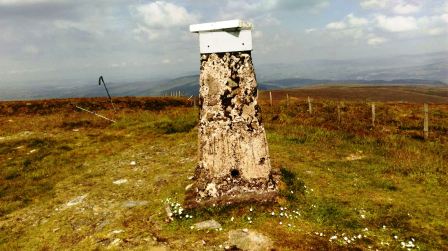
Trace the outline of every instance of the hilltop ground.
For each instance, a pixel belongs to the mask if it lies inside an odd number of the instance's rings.
[[[273,108],[266,104],[266,93],[262,93],[262,108],[273,167],[281,170],[284,180],[279,201],[272,205],[249,204],[223,208],[216,207],[186,212],[193,219],[177,218],[171,223],[166,223],[165,202],[168,198],[181,203],[197,161],[197,134],[196,127],[198,112],[186,99],[147,99],[122,98],[118,103],[119,110],[115,114],[104,99],[56,100],[0,103],[0,250],[121,249],[223,250],[230,230],[245,228],[258,231],[271,238],[278,250],[370,249],[399,250],[403,248],[427,250],[448,250],[448,195],[447,171],[448,155],[448,104],[430,104],[430,134],[428,140],[424,140],[422,131],[423,119],[422,104],[396,103],[377,103],[377,121],[375,127],[371,126],[369,105],[365,102],[320,100],[313,101],[313,114],[308,113],[306,100],[299,96],[291,98],[288,108],[284,100],[277,99]],[[199,231],[190,228],[192,224],[213,218],[222,224],[222,230]],[[118,121],[113,123],[75,109],[72,104],[78,104]],[[340,122],[336,112],[338,103],[342,112]]]

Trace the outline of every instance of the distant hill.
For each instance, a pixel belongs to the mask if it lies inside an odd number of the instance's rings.
[[[190,75],[168,80],[163,80],[150,83],[151,82],[142,81],[127,83],[106,83],[112,96],[169,96],[180,91],[182,96],[198,96],[199,92],[199,75]],[[53,98],[92,97],[101,97],[106,95],[104,87],[94,83],[75,86],[32,86],[28,88],[18,88],[14,89],[14,86],[0,92],[0,100],[27,100]],[[342,80],[338,81],[334,80],[322,79],[290,78],[265,81],[258,81],[258,90],[273,90],[290,89],[310,86],[325,85],[374,85],[378,86],[415,85],[426,85],[444,87],[448,86],[444,82],[431,80],[417,79],[374,80]]]
[[[272,96],[274,103],[285,102],[287,93],[290,98],[299,102],[305,103],[309,96],[314,100],[324,100],[374,102],[394,102],[421,103],[448,104],[448,85],[443,86],[425,85],[340,85],[314,85],[309,87],[272,90]],[[265,104],[269,102],[269,92],[260,92],[259,100]]]
[[[387,81],[385,80],[345,80],[341,81],[325,80],[294,78],[287,79],[283,79],[266,81],[258,83],[258,89],[263,90],[269,90],[286,89],[325,84],[338,85],[351,85],[355,84],[376,85],[422,85],[441,86],[446,86],[445,82],[439,81],[416,79],[399,79]],[[143,93],[150,95],[169,95],[172,93],[177,93],[179,90],[183,95],[188,96],[192,95],[197,96],[199,92],[199,75],[193,75],[174,79],[172,81],[168,81],[162,85],[156,88],[152,88]]]
[[[163,96],[167,95],[168,97],[172,93],[177,93],[179,90],[183,96],[190,96],[192,95],[197,96],[199,92],[199,75],[191,75],[189,76],[185,76],[166,81],[154,87],[148,89],[142,93],[145,96],[152,96],[156,95]]]
[[[378,58],[366,58],[346,60],[306,60],[298,62],[278,63],[260,63],[254,62],[257,75],[259,90],[282,89],[324,84],[358,84],[381,85],[431,85],[442,86],[448,82],[448,52],[426,54],[393,56]],[[0,100],[19,100],[53,98],[90,97],[105,96],[104,86],[98,86],[96,78],[87,80],[56,80],[52,82],[14,83],[4,83],[0,78]],[[173,92],[181,91],[184,96],[198,95],[199,90],[199,82],[197,72],[179,77],[173,68],[173,75],[164,79],[148,79],[137,81],[133,80],[131,76],[124,81],[118,82],[105,76],[112,96],[154,96],[169,95]]]

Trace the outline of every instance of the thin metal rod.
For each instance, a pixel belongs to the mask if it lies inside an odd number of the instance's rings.
[[[105,88],[107,94],[114,110],[115,112],[116,110],[116,109],[111,97],[105,82],[102,75],[101,77],[100,75],[99,82],[98,80],[99,85],[101,85],[101,81],[102,82]]]
[[[108,118],[99,114],[96,113],[92,111],[90,111],[84,108],[78,106],[74,106],[77,108],[84,111],[92,114],[99,117],[112,122],[114,123],[117,121]]]
[[[427,139],[428,139],[429,135],[429,120],[428,115],[429,111],[428,104],[426,103],[424,103],[424,138]]]

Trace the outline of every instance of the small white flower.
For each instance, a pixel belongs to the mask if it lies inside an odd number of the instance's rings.
[[[253,210],[252,206],[250,209],[250,212],[254,211]]]
[[[275,212],[271,212],[271,215],[274,216],[275,216]]]
[[[234,217],[230,217],[232,218],[229,220],[233,222],[234,221]]]
[[[361,215],[361,218],[364,219],[365,219],[365,215]]]
[[[398,235],[397,237],[395,234],[394,239],[398,239]]]
[[[279,224],[280,225],[284,224],[280,221]]]

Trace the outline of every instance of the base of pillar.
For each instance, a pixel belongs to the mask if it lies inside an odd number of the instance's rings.
[[[271,203],[276,201],[278,194],[278,186],[280,178],[279,174],[273,173],[268,181],[256,180],[251,181],[237,180],[233,180],[226,178],[219,180],[206,181],[202,179],[196,179],[186,192],[186,195],[184,203],[185,208],[191,208],[215,206],[222,206],[245,203]]]
[[[203,199],[198,198],[193,193],[193,196],[187,196],[184,203],[184,207],[188,209],[204,207],[221,206],[232,205],[236,204],[249,203],[270,203],[275,202],[278,195],[278,191],[268,191],[264,192],[254,192],[242,194],[234,195],[226,195],[218,197],[209,198]]]

